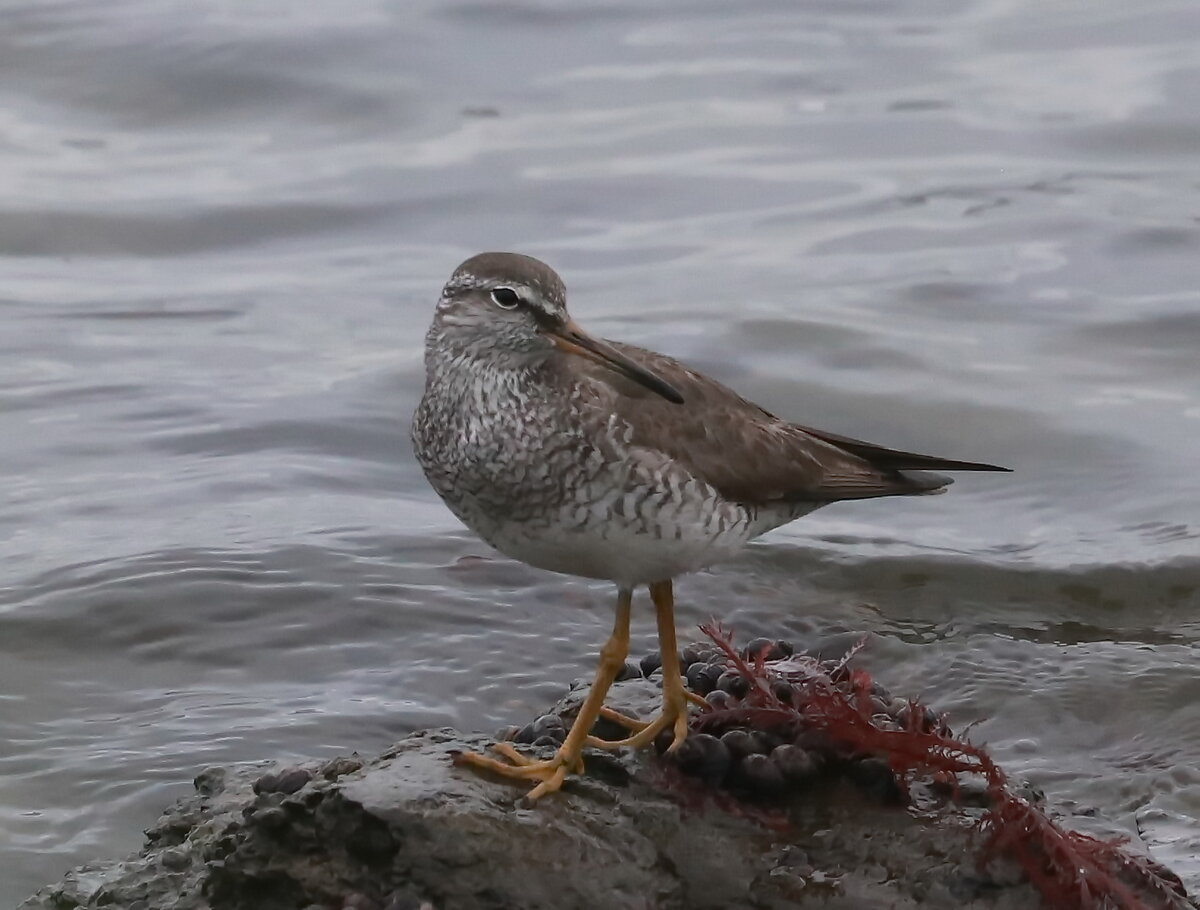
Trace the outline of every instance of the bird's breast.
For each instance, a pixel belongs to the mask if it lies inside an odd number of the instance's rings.
[[[495,379],[449,391],[427,392],[413,424],[414,448],[429,481],[459,519],[501,552],[532,565],[564,573],[638,583],[668,578],[726,557],[765,529],[757,509],[730,501],[665,453],[636,443],[632,428],[617,415],[589,409],[582,396]]]

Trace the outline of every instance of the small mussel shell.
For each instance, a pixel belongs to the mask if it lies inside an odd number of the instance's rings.
[[[766,655],[774,645],[773,641],[763,637],[751,639],[742,649],[741,656],[746,660],[753,660],[761,655],[766,659],[771,659],[766,657]]]
[[[723,676],[723,670],[717,665],[700,662],[694,662],[687,668],[686,675],[688,688],[697,694],[704,696],[710,693],[717,685],[718,680]]]
[[[735,706],[737,704],[737,700],[727,692],[719,689],[714,689],[705,695],[705,700],[712,709],[717,710],[725,710]]]
[[[532,724],[532,731],[535,743],[538,738],[549,736],[560,743],[565,739],[567,730],[564,721],[559,715],[549,713],[536,718]]]
[[[653,743],[657,755],[664,755],[674,742],[674,730],[669,728],[659,732]]]
[[[562,718],[555,714],[546,714],[540,716],[533,721],[518,730],[512,741],[522,744],[532,744],[541,737],[550,736],[560,743],[565,739],[566,729]]]
[[[641,658],[639,665],[642,675],[647,678],[656,670],[660,669],[662,665],[661,653],[657,652],[651,652]]]
[[[553,713],[548,713],[535,718],[532,725],[536,733],[540,733],[552,730],[564,730],[566,725],[562,718],[558,715]]]
[[[739,759],[752,754],[766,754],[769,750],[768,745],[760,734],[754,731],[742,729],[732,729],[724,733],[720,739],[735,759]]]
[[[894,718],[899,719],[901,712],[905,711],[909,706],[909,700],[901,697],[893,697],[889,702],[887,712]]]
[[[753,660],[760,657],[764,660],[771,661],[780,660],[792,656],[794,649],[790,642],[782,640],[772,640],[760,637],[752,640],[742,649],[742,657],[746,660]]]
[[[632,660],[627,660],[617,674],[615,678],[616,683],[632,679],[641,679],[644,675],[642,669],[639,663]]]
[[[878,695],[871,695],[869,701],[869,708],[872,714],[888,714],[891,698],[886,699]]]
[[[849,763],[846,767],[846,776],[872,797],[887,805],[905,805],[908,800],[888,762],[882,758],[870,756]]]
[[[783,680],[776,680],[772,685],[772,691],[776,698],[785,704],[792,705],[796,703],[796,690],[787,682]]]
[[[706,663],[712,660],[716,655],[716,651],[713,646],[700,643],[695,643],[687,646],[680,652],[680,666],[687,667],[696,662]]]
[[[709,734],[699,733],[689,735],[672,755],[680,770],[687,774],[698,777],[712,785],[721,783],[728,773],[732,762],[732,756],[723,741]]]
[[[754,797],[769,797],[781,795],[787,789],[787,782],[780,768],[766,754],[749,754],[733,767],[733,784]]]
[[[749,692],[750,684],[742,674],[735,670],[726,670],[720,674],[716,681],[716,688],[723,690],[738,698],[743,698]]]
[[[793,744],[782,744],[771,751],[770,758],[785,779],[795,784],[808,783],[820,773],[823,762],[818,756],[804,748]]]
[[[837,757],[838,751],[837,747],[825,732],[818,730],[805,730],[796,735],[793,739],[793,744],[811,753],[821,761],[827,763]]]

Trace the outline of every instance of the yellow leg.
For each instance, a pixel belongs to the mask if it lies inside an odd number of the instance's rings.
[[[673,729],[673,741],[667,752],[675,751],[686,738],[689,694],[684,687],[680,673],[673,610],[673,590],[671,580],[650,584],[650,593],[655,606],[663,673],[663,709],[653,720],[644,724],[604,708],[602,715],[637,730],[634,735],[622,740],[610,741],[588,738],[588,744],[599,748],[612,749],[627,747],[640,748],[651,744],[663,730]]]
[[[606,694],[624,664],[628,651],[632,589],[623,588],[619,590],[613,633],[602,649],[594,681],[563,743],[551,759],[536,761],[528,758],[506,743],[494,744],[492,749],[509,760],[503,761],[473,752],[461,753],[455,757],[455,763],[485,769],[507,777],[541,781],[526,796],[531,801],[560,788],[567,772],[583,773],[582,750],[588,739],[588,733],[600,714]]]

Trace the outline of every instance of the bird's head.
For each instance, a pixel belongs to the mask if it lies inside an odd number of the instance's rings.
[[[516,253],[488,252],[471,257],[456,269],[442,291],[429,337],[478,358],[487,358],[509,368],[532,365],[557,356],[582,357],[602,365],[634,381],[670,401],[681,404],[683,396],[663,379],[635,362],[608,343],[584,332],[571,318],[567,310],[565,285],[555,271],[539,260]]]

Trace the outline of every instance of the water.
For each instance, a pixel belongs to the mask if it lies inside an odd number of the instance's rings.
[[[415,727],[448,724],[482,730],[527,717],[589,668],[612,620],[608,586],[552,576],[497,558],[458,526],[423,483],[409,450],[406,425],[421,389],[421,338],[439,287],[460,260],[482,248],[516,249],[546,258],[567,278],[576,317],[595,332],[669,351],[795,420],[891,445],[1014,466],[1013,476],[966,476],[943,498],[837,505],[771,535],[741,558],[680,582],[681,626],[718,614],[742,631],[812,637],[847,629],[870,632],[869,666],[896,691],[922,693],[1068,810],[1098,809],[1200,888],[1200,481],[1195,468],[1200,414],[1197,170],[1200,11],[1192,0],[1053,0],[676,3],[653,8],[631,2],[259,4],[7,2],[0,42],[0,834],[0,905],[9,906],[74,863],[136,849],[142,828],[208,764],[376,750]],[[642,601],[635,648],[653,644]]]

